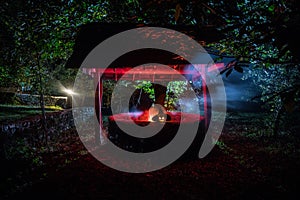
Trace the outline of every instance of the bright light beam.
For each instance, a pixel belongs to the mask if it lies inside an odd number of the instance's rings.
[[[69,95],[74,95],[76,93],[74,92],[70,89],[64,89],[63,91]]]

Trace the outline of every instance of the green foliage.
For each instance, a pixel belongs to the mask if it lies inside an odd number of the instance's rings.
[[[7,87],[10,85],[8,84],[13,75],[12,74],[10,70],[8,70],[10,69],[5,67],[1,65],[0,66],[0,87]]]
[[[246,79],[251,77],[255,86],[257,86],[261,94],[253,99],[254,100],[260,99],[264,103],[263,107],[272,114],[270,117],[264,119],[265,121],[265,126],[272,130],[273,128],[275,135],[281,127],[286,127],[283,125],[288,123],[291,119],[287,121],[285,119],[285,115],[292,115],[293,112],[297,112],[299,101],[300,84],[299,82],[300,74],[299,67],[288,67],[280,65],[271,65],[266,69],[252,69],[245,73],[243,78]],[[286,134],[289,128],[287,126],[285,132]]]
[[[54,92],[48,90],[54,85],[48,84],[59,79],[66,83],[67,85],[71,85],[75,76],[75,72],[70,72],[63,67],[67,59],[71,54],[78,26],[90,22],[101,20],[106,14],[106,3],[102,3],[98,1],[82,2],[72,1],[39,3],[41,2],[32,0],[26,1],[24,5],[19,3],[13,4],[8,1],[2,3],[7,6],[2,9],[2,18],[0,22],[6,24],[8,28],[7,32],[11,32],[14,42],[14,46],[7,51],[0,60],[1,72],[5,69],[10,69],[16,75],[14,79],[9,80],[8,84],[15,84],[21,86],[26,85],[31,87],[31,92],[36,93]],[[9,74],[2,73],[0,79],[2,84],[3,77],[8,77]]]
[[[173,82],[169,82],[167,89],[167,93],[166,97],[165,106],[167,109],[168,110],[178,110],[179,106],[179,101],[180,97],[183,97],[185,92],[187,89],[187,82],[185,81],[171,81]]]
[[[295,100],[299,99],[299,48],[297,44],[299,29],[299,1],[266,1],[262,0],[250,1],[239,0],[235,1],[228,0],[216,1],[211,0],[181,1],[163,1],[159,0],[141,1],[134,0],[118,1],[93,0],[85,1],[68,0],[59,2],[43,2],[34,0],[26,1],[11,1],[3,0],[1,10],[0,25],[4,28],[0,32],[0,37],[5,39],[0,44],[0,86],[14,85],[20,87],[29,87],[33,93],[58,93],[60,84],[69,87],[72,83],[76,72],[64,69],[64,65],[72,51],[79,26],[91,22],[126,22],[156,24],[161,25],[174,24],[193,25],[198,28],[209,27],[216,28],[224,35],[224,39],[219,41],[201,42],[210,54],[215,55],[217,61],[226,58],[234,59],[224,71],[225,76],[229,76],[234,70],[244,74],[245,78],[250,77],[254,80],[253,84],[262,91],[261,100],[267,103],[267,108],[276,116],[282,106],[286,105],[287,98],[282,96],[293,91]],[[174,94],[168,91],[166,106],[170,109],[174,108],[180,92],[175,90]],[[154,99],[154,93],[149,84],[145,83],[142,87]],[[134,87],[132,83],[124,83],[125,85]],[[61,80],[59,86],[56,80]],[[245,70],[247,66],[251,70]]]
[[[296,36],[299,31],[299,5],[294,1],[275,1],[269,2],[256,0],[258,1],[222,1],[210,4],[219,11],[218,15],[224,17],[227,25],[219,29],[225,31],[226,39],[213,43],[207,45],[209,52],[216,55],[216,59],[229,57],[233,59],[222,72],[227,76],[231,74],[233,70],[244,74],[244,79],[251,78],[255,87],[262,93],[252,99],[256,100],[264,101],[264,107],[271,112],[271,118],[265,118],[265,126],[276,132],[278,128],[283,124],[279,123],[281,116],[284,112],[291,112],[296,109],[297,101],[297,95],[299,95],[299,81],[300,72],[298,47],[295,45],[297,40]],[[233,15],[228,15],[228,6],[231,6]],[[281,111],[284,105],[285,111]],[[246,66],[248,70],[243,70]]]
[[[151,82],[149,81],[136,81],[137,85],[135,85],[135,88],[138,89],[143,89],[144,92],[149,95],[150,99],[154,100],[155,98],[154,89]]]
[[[42,165],[43,164],[41,156],[40,156],[38,151],[37,148],[33,147],[27,143],[26,139],[22,138],[17,138],[10,144],[6,146],[5,147],[5,158],[10,161],[15,161],[22,162],[24,163],[18,163],[24,165],[24,167],[29,165],[29,167],[37,167]]]
[[[184,97],[184,93],[187,89],[187,82],[183,81],[172,81],[174,82],[169,82],[167,86],[167,92],[165,102],[165,107],[169,110],[176,110],[178,107],[180,97]],[[148,95],[149,95],[150,99],[154,101],[155,99],[155,92],[152,84],[151,81],[131,81],[121,80],[123,81],[118,81],[119,87],[120,88],[115,90],[115,94],[118,94],[115,98],[116,101],[123,99],[122,94],[122,87],[126,87],[132,89],[130,90],[141,89]],[[103,101],[105,107],[109,107],[110,106],[111,96],[116,85],[116,81],[106,80],[103,87],[104,88]]]

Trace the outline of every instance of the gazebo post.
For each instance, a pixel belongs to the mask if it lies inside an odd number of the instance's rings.
[[[208,117],[207,100],[207,92],[206,75],[207,71],[206,66],[202,66],[201,68],[202,74],[202,90],[203,94],[204,108],[204,119],[205,129],[207,129],[208,123]]]
[[[100,72],[98,73],[97,73],[94,80],[95,80],[96,84],[95,83],[96,87],[95,103],[96,117],[97,115],[96,121],[97,119],[96,123],[99,123],[99,128],[98,130],[98,126],[95,126],[95,140],[96,144],[104,144],[103,129],[102,110],[102,105],[103,87],[103,81],[101,72]]]

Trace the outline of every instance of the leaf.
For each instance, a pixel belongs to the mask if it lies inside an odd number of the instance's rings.
[[[175,15],[175,21],[177,22],[180,16],[180,14],[182,10],[182,9],[180,5],[181,4],[177,4],[175,10],[176,8]]]
[[[243,73],[243,68],[239,66],[235,66],[234,68],[237,72],[242,73]]]
[[[271,12],[274,12],[275,8],[275,7],[274,3],[273,5],[269,6],[268,10]]]

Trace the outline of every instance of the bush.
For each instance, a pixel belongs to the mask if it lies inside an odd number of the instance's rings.
[[[0,92],[0,96],[1,96],[0,100],[0,104],[13,104],[15,100],[15,93],[9,92]]]

